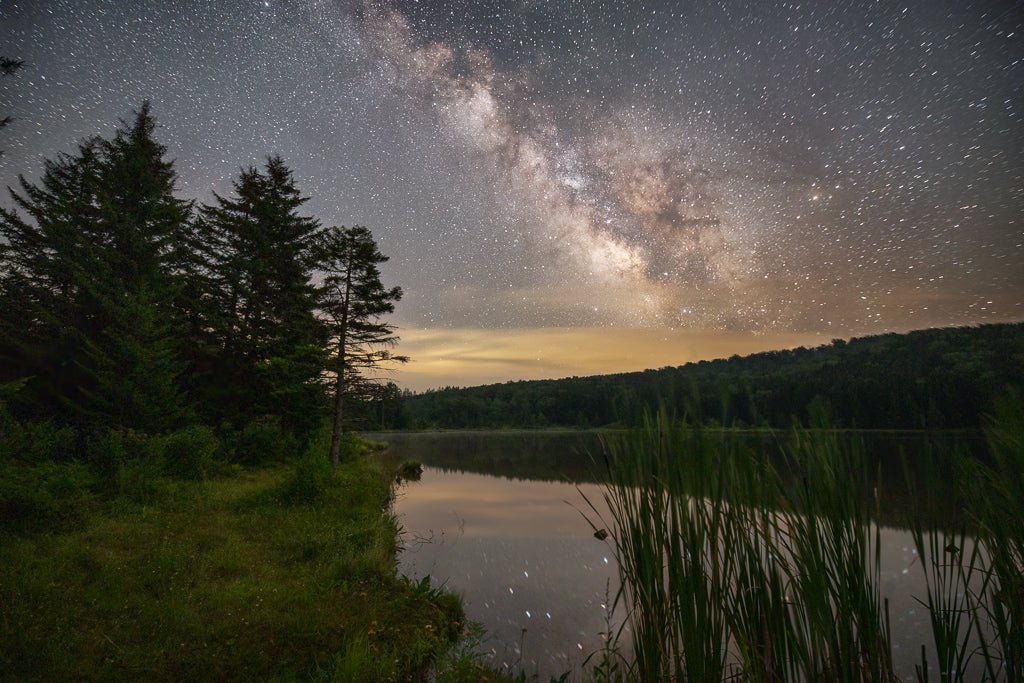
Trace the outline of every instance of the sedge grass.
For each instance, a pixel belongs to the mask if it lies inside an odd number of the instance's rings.
[[[916,669],[919,682],[975,680],[1019,682],[1024,678],[1024,403],[1018,393],[1012,391],[998,403],[995,416],[988,419],[985,428],[989,459],[984,461],[960,455],[955,458],[954,474],[967,510],[955,528],[928,527],[918,518],[912,519],[912,533],[922,564],[926,590],[922,603],[928,608],[932,630],[934,656],[938,669],[933,676],[926,655]],[[940,478],[938,465],[932,456],[923,463],[927,479]]]
[[[617,649],[630,654],[624,666],[594,669],[595,679],[630,681],[895,681],[888,605],[881,595],[880,473],[869,465],[857,442],[825,428],[794,430],[779,466],[731,441],[719,440],[661,411],[631,437],[607,444],[605,456],[609,479],[602,492],[611,518],[593,523],[609,529],[622,581],[616,602],[625,607],[629,628],[619,628]],[[992,463],[961,459],[961,490],[973,503],[964,526],[955,533],[909,521],[927,577],[922,603],[928,608],[934,631],[918,676],[927,681],[929,656],[939,661],[939,681],[962,680],[973,656],[989,681],[1020,681],[1024,600],[1022,581],[1024,490],[1024,413],[1017,398],[988,429]]]

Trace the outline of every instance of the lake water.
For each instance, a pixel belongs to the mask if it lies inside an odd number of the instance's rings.
[[[584,515],[599,527],[606,526],[597,516],[606,512],[590,455],[602,452],[598,437],[588,433],[479,433],[397,434],[383,433],[369,436],[390,443],[390,458],[416,458],[425,465],[422,479],[400,487],[395,504],[405,535],[399,566],[406,575],[417,579],[429,575],[433,583],[463,595],[467,617],[483,625],[488,633],[480,649],[491,654],[494,664],[537,674],[542,682],[583,665],[589,655],[601,649],[610,623],[622,623],[608,611],[619,582],[610,540],[598,540]],[[909,530],[882,527],[881,591],[889,600],[895,658],[901,678],[912,680],[921,644],[931,642],[927,610],[914,599],[923,596],[922,570]],[[598,510],[589,509],[587,498]]]

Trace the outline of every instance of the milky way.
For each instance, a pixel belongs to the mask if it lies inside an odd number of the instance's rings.
[[[0,53],[27,60],[25,70],[0,82],[0,111],[17,117],[0,135],[0,183],[12,184],[17,173],[37,178],[42,162],[88,134],[105,133],[144,99],[151,99],[186,196],[204,198],[226,189],[239,168],[282,153],[324,223],[368,225],[392,259],[385,276],[408,292],[396,316],[409,329],[641,328],[735,335],[807,334],[837,337],[893,330],[1024,318],[1024,169],[1022,9],[1014,2],[661,3],[563,0],[335,2],[325,0],[120,3],[112,0],[0,3]]]

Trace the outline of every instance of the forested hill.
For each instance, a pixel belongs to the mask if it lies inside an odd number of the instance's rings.
[[[807,423],[811,405],[824,405],[836,426],[863,428],[963,428],[977,427],[996,399],[1014,387],[1024,387],[1024,323],[926,330],[833,341],[832,345],[768,352],[639,372],[552,380],[522,381],[460,389],[448,388],[404,397],[393,426],[411,428],[481,428],[558,426],[591,427],[639,422],[645,409],[662,402],[710,425],[788,427],[796,419]]]

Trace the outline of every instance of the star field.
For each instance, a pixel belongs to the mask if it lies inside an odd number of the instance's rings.
[[[384,277],[407,291],[395,317],[407,337],[437,340],[439,331],[577,329],[597,340],[603,332],[650,329],[652,345],[679,334],[791,341],[1024,318],[1024,124],[1024,12],[1018,2],[848,1],[824,3],[405,0],[366,3],[319,0],[242,0],[124,3],[113,0],[1,2],[0,53],[27,61],[21,73],[0,80],[0,111],[17,119],[0,133],[0,184],[14,184],[18,173],[37,179],[43,161],[90,134],[107,134],[144,99],[151,99],[186,198],[227,191],[239,168],[279,152],[294,170],[312,213],[328,224],[367,225],[390,258]]]

